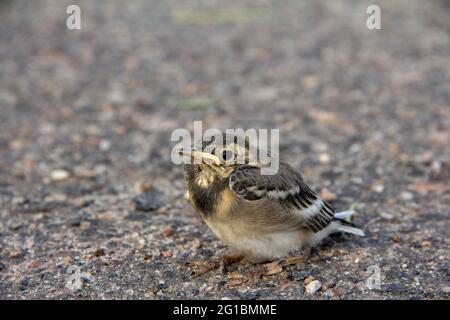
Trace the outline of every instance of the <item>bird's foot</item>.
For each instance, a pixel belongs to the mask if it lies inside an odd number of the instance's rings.
[[[268,276],[277,274],[282,272],[284,267],[301,263],[305,262],[309,258],[311,250],[310,248],[304,248],[299,255],[291,257],[284,258],[260,265],[255,266],[244,274],[234,274],[232,277],[232,285],[240,284],[248,281],[251,279],[258,279],[264,276]]]
[[[305,262],[307,261],[309,257],[311,252],[311,248],[307,247],[302,249],[299,255],[291,257],[288,257],[280,260],[280,265],[283,267],[291,265],[294,265]]]
[[[283,267],[281,265],[281,260],[277,260],[269,263],[261,264],[255,266],[243,273],[233,273],[229,275],[228,286],[233,287],[247,282],[251,280],[259,279],[263,276],[275,275],[283,271]]]
[[[226,267],[242,260],[242,257],[239,255],[224,255],[209,261],[196,261],[190,264],[193,265],[201,266],[199,270],[193,272],[193,277],[198,277],[216,269],[220,269],[223,273],[224,272]]]

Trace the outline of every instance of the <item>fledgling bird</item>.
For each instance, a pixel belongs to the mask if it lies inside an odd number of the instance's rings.
[[[256,263],[281,259],[298,250],[306,252],[306,259],[309,254],[309,249],[317,244],[331,233],[342,232],[363,236],[364,232],[343,219],[355,213],[348,211],[336,214],[332,207],[318,196],[305,182],[301,174],[285,162],[279,161],[279,171],[274,175],[262,175],[260,170],[263,165],[250,153],[248,139],[243,146],[238,143],[236,138],[225,135],[222,141],[217,142],[213,139],[194,146],[189,150],[179,150],[180,155],[193,159],[201,159],[199,164],[185,164],[184,169],[188,187],[189,200],[215,235],[241,257]],[[245,160],[245,164],[238,164],[235,160],[242,156]],[[227,259],[228,263],[234,259]]]

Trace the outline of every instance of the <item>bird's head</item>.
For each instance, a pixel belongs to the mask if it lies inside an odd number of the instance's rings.
[[[193,145],[189,148],[179,149],[179,154],[184,157],[190,160],[190,164],[185,165],[188,174],[191,172],[196,175],[195,179],[199,179],[200,183],[206,186],[214,180],[221,179],[227,179],[232,172],[240,165],[246,165],[259,166],[257,159],[257,149],[250,144],[248,137],[243,137],[232,135],[223,134],[203,138],[202,142]]]

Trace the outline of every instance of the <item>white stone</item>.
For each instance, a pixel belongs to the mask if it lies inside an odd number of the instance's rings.
[[[411,192],[409,192],[405,191],[401,193],[401,198],[405,201],[409,201],[413,200],[414,196]]]
[[[52,171],[50,176],[52,181],[63,181],[69,178],[69,172],[63,169],[59,169]]]
[[[321,164],[329,164],[330,162],[330,155],[326,153],[321,153],[320,155],[319,153],[318,159]]]
[[[378,184],[372,186],[372,190],[378,193],[382,193],[384,190],[384,185]]]
[[[307,293],[312,294],[313,294],[318,291],[321,287],[322,286],[321,282],[317,280],[314,280],[312,281],[306,285],[305,289]]]

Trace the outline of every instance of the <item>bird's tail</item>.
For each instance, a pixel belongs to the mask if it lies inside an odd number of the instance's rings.
[[[335,218],[342,220],[346,219],[347,218],[351,217],[356,214],[356,211],[354,210],[348,210],[344,211],[337,213],[334,214]]]
[[[342,232],[351,234],[359,236],[365,236],[365,235],[364,231],[360,229],[355,227],[354,224],[349,221],[349,217],[350,218],[357,213],[353,210],[346,210],[348,211],[344,211],[337,213],[335,213],[335,219],[341,222],[336,228],[337,233],[338,232]]]
[[[351,234],[363,237],[365,235],[364,231],[358,228],[354,227],[352,227],[344,225],[339,225],[336,229],[337,231]]]

